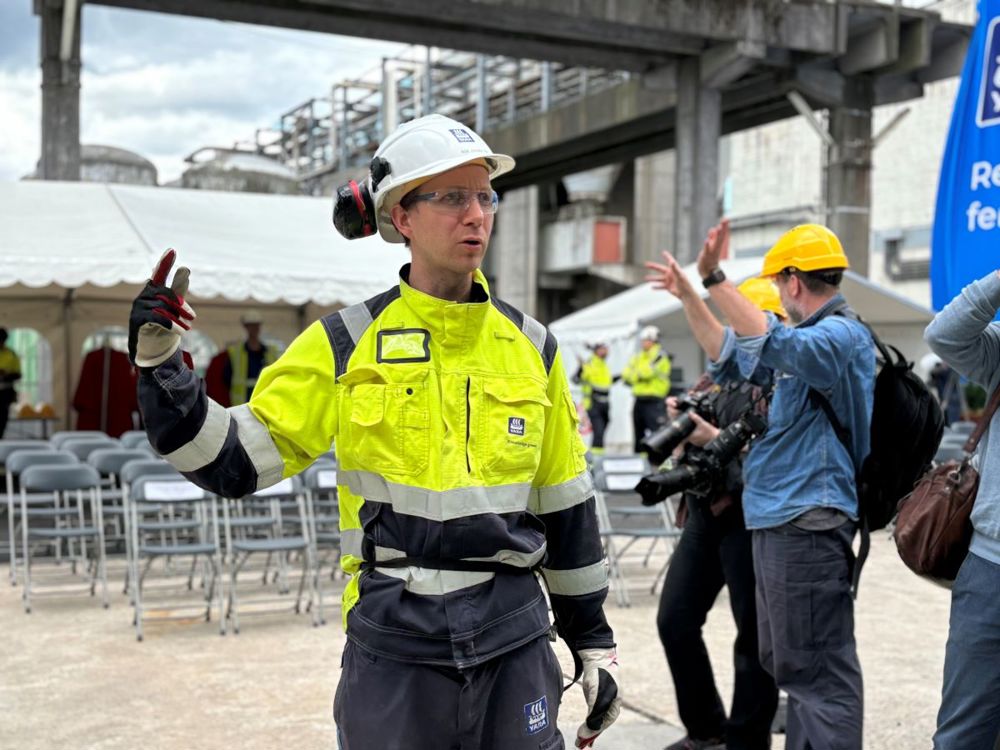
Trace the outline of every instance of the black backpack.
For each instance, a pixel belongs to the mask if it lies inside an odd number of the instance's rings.
[[[913,363],[907,361],[898,349],[883,343],[869,326],[846,306],[832,313],[853,318],[867,327],[879,352],[881,367],[876,377],[870,435],[870,452],[857,472],[857,486],[862,535],[854,577],[854,590],[856,594],[859,575],[870,546],[868,532],[884,528],[896,516],[898,502],[911,491],[914,485],[931,464],[940,442],[944,427],[944,417],[937,400],[926,385],[912,370]],[[849,435],[825,397],[814,389],[810,389],[810,399],[825,412],[838,438],[851,453]]]

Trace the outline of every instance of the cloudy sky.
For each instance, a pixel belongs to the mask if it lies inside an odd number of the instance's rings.
[[[255,128],[273,126],[282,113],[310,98],[325,95],[333,83],[345,77],[355,77],[380,64],[380,58],[402,48],[394,43],[107,8],[84,4],[82,47],[81,139],[83,143],[113,145],[135,151],[156,163],[161,183],[176,178],[183,170],[183,158],[203,145],[230,146],[234,141],[253,139]],[[0,0],[0,110],[4,119],[4,136],[0,141],[0,181],[15,180],[34,170],[40,147],[40,114],[39,21],[31,12],[32,0]]]

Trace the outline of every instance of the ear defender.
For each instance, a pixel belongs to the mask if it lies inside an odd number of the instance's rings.
[[[366,184],[350,180],[347,184],[340,187],[335,194],[333,216],[333,223],[340,234],[347,239],[356,239],[373,235],[377,230],[373,197]],[[377,191],[382,180],[391,173],[391,165],[385,158],[375,157],[370,164],[370,182],[373,190]]]
[[[351,179],[347,184],[340,187],[335,194],[333,216],[333,222],[338,232],[347,239],[351,240],[371,236],[377,231],[376,226],[374,202],[366,184],[359,184]]]

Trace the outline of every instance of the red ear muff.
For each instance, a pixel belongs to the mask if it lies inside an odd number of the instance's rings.
[[[333,223],[340,234],[348,239],[355,239],[373,235],[376,231],[376,224],[374,210],[374,203],[366,185],[351,180],[345,185],[340,186],[335,194],[333,216]]]

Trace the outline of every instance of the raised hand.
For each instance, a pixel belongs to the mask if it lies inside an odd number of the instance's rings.
[[[728,256],[730,237],[730,225],[728,219],[723,219],[719,224],[711,228],[708,232],[702,249],[697,259],[697,269],[702,278],[706,277],[717,268],[723,255]]]
[[[189,284],[190,270],[185,267],[178,267],[170,287],[165,286],[177,253],[169,248],[161,257],[146,285],[134,301],[129,321],[129,355],[132,362],[140,367],[155,367],[167,360],[179,347],[183,332],[190,330],[190,324],[196,317],[194,311],[184,300]]]
[[[663,289],[679,299],[683,300],[687,296],[696,292],[676,260],[669,252],[663,250],[662,255],[664,260],[662,264],[649,261],[645,263],[646,268],[652,272],[645,277],[647,281],[653,282],[654,288]]]

